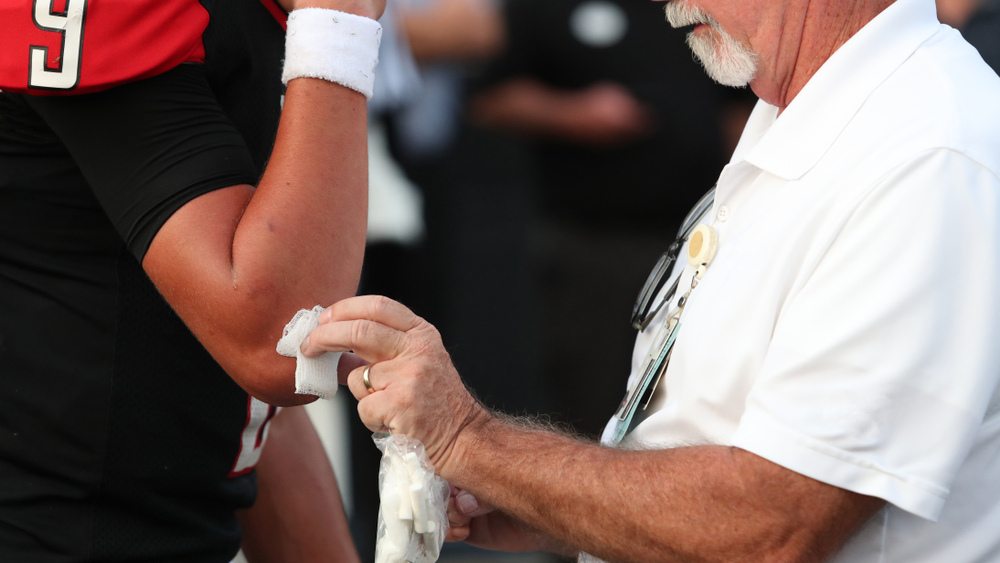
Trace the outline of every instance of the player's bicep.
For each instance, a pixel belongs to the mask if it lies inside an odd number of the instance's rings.
[[[213,280],[232,280],[232,244],[237,225],[253,193],[253,186],[243,184],[211,191],[189,201],[171,215],[155,235],[142,261],[143,268],[160,291],[175,308],[187,309],[182,304],[187,301],[200,301],[210,295],[205,292]]]

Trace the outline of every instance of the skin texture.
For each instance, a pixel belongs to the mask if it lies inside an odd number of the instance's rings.
[[[359,279],[365,239],[367,195],[366,102],[362,94],[329,82],[301,77],[289,83],[274,150],[258,187],[234,186],[196,198],[177,211],[158,232],[143,262],[144,269],[165,298],[210,353],[236,382],[257,398],[276,405],[300,404],[312,398],[294,395],[294,361],[277,355],[274,348],[284,325],[298,309],[353,296]],[[377,18],[384,8],[384,0],[308,0],[299,4],[284,1],[285,7],[330,7]]]
[[[142,265],[163,296],[225,371],[250,394],[270,404],[291,405],[308,402],[314,397],[294,395],[294,360],[278,356],[274,349],[285,323],[300,309],[354,295],[359,278],[365,240],[367,204],[366,101],[361,93],[324,81],[300,77],[289,82],[274,148],[259,186],[238,185],[197,197],[175,213],[157,233]],[[253,563],[293,561],[357,561],[334,477],[312,427],[299,408],[281,413],[272,423],[271,438],[259,463],[260,496],[255,507],[240,516],[246,531],[244,547]],[[306,7],[333,8],[377,19],[385,8],[384,0],[283,0],[285,10]]]
[[[515,551],[545,549],[571,554],[583,550],[613,561],[731,561],[736,560],[819,561],[836,551],[854,531],[884,505],[883,501],[839,489],[794,473],[746,451],[717,445],[653,451],[628,451],[606,448],[492,415],[468,394],[434,327],[399,304],[384,297],[366,296],[340,301],[321,315],[321,323],[302,346],[306,354],[350,350],[372,365],[369,375],[373,390],[365,387],[360,366],[349,373],[345,382],[359,401],[359,416],[372,431],[391,431],[420,439],[437,471],[460,490],[452,500],[452,539],[465,539],[485,547]]]
[[[351,538],[336,480],[321,443],[307,415],[300,406],[282,409],[271,423],[268,439],[256,470],[259,485],[258,498],[253,507],[238,514],[244,533],[243,551],[249,563],[281,563],[291,561],[333,561],[352,563],[360,561]]]
[[[758,97],[779,108],[786,108],[826,59],[875,16],[891,4],[895,0],[746,0],[738,2],[731,0],[672,0],[696,6],[711,15],[730,35],[751,48],[759,57],[758,75],[749,85]],[[706,26],[699,26],[692,32],[710,34],[714,31]]]

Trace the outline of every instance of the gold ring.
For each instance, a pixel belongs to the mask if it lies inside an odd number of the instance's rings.
[[[373,364],[368,364],[364,369],[362,377],[363,384],[370,394],[371,393],[376,392],[371,382],[370,377],[370,371]]]

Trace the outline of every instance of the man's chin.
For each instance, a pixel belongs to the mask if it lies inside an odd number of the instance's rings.
[[[740,88],[748,86],[755,76],[757,69],[756,55],[752,51],[737,44],[734,40],[721,37],[719,31],[707,26],[707,29],[696,29],[688,34],[687,41],[696,58],[701,64],[710,78],[720,84],[726,86]]]

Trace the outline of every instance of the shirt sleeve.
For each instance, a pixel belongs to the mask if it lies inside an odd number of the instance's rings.
[[[940,148],[899,167],[869,192],[815,270],[782,310],[760,376],[750,394],[732,444],[802,474],[857,493],[879,497],[913,514],[934,521],[941,511],[956,473],[975,443],[986,416],[995,416],[1000,407],[995,397],[1000,376],[1000,182],[996,174],[959,153]]]
[[[159,76],[88,95],[51,97],[26,97],[29,104],[55,133],[75,161],[98,201],[132,253],[141,261],[157,231],[175,211],[194,198],[212,190],[239,184],[256,184],[258,172],[243,138],[219,105],[207,81],[203,64],[185,64]]]

